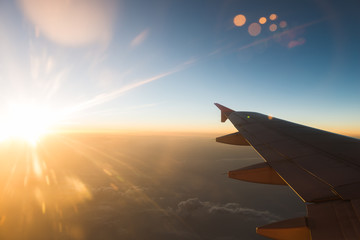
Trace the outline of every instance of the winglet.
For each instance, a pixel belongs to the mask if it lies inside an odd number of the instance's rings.
[[[225,122],[227,120],[228,116],[229,115],[234,112],[235,112],[235,111],[224,106],[220,104],[216,103],[215,104],[221,111],[221,122]]]

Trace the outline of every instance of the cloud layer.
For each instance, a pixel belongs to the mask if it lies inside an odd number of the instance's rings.
[[[106,44],[111,40],[113,19],[115,15],[116,4],[116,0],[79,0],[75,1],[53,0],[18,0],[20,7],[25,15],[35,27],[37,36],[42,35],[42,34],[55,43],[68,46],[82,46],[95,43]]]

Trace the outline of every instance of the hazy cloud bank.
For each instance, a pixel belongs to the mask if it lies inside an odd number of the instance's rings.
[[[229,203],[221,204],[209,202],[205,202],[201,201],[197,198],[191,198],[184,201],[181,201],[178,205],[176,211],[180,216],[187,217],[196,214],[203,213],[215,215],[220,214],[237,214],[253,218],[259,218],[265,221],[276,221],[280,219],[279,217],[273,214],[268,211],[262,211],[249,208],[244,208],[238,203]]]

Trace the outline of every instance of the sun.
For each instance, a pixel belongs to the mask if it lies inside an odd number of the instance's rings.
[[[13,103],[7,105],[6,109],[1,113],[0,124],[0,140],[4,140],[13,138],[25,140],[29,143],[36,144],[40,137],[47,133],[49,129],[55,122],[55,116],[54,111],[52,111],[48,108],[44,106],[35,104],[27,103]]]

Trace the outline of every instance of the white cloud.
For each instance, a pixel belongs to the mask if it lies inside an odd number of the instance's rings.
[[[169,71],[138,81],[124,86],[109,92],[99,94],[91,99],[75,105],[71,108],[66,110],[66,114],[70,114],[90,108],[97,105],[103,104],[107,102],[111,101],[117,98],[123,94],[131,90],[161,79],[183,70],[188,67],[195,63],[198,60],[194,59],[190,59],[192,60],[187,61],[184,63],[179,65],[173,69]]]
[[[182,201],[178,204],[176,211],[179,215],[185,217],[200,212],[204,212],[208,214],[237,214],[244,215],[248,217],[260,218],[266,221],[275,221],[280,219],[279,217],[273,214],[268,211],[257,210],[249,208],[245,208],[241,206],[237,203],[231,203],[221,204],[209,202],[205,202],[201,201],[197,198],[192,198]]]
[[[145,29],[132,40],[130,45],[132,46],[130,47],[134,47],[139,45],[144,42],[147,37],[148,37],[149,33],[149,29]]]

